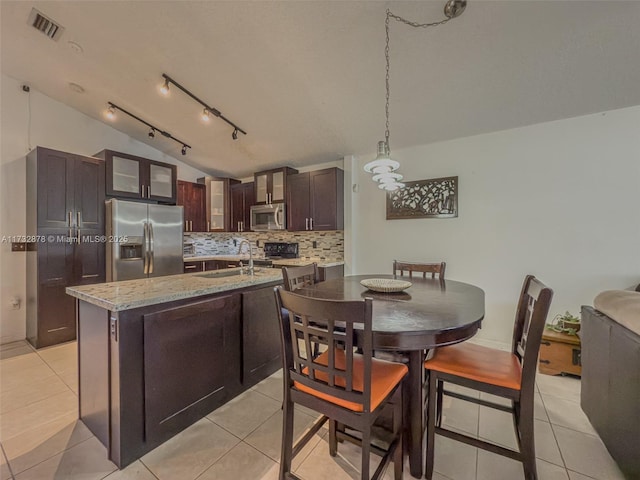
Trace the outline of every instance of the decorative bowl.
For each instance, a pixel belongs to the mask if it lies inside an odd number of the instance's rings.
[[[370,290],[377,292],[387,293],[400,292],[412,286],[412,283],[407,281],[392,279],[373,278],[361,280],[361,285],[362,285]]]

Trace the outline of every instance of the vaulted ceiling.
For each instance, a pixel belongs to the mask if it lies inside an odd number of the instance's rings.
[[[261,169],[282,165],[301,166],[332,161],[349,154],[374,153],[377,141],[384,138],[385,62],[385,9],[419,23],[442,19],[444,1],[55,1],[1,1],[1,72],[27,83],[37,90],[203,171],[242,177]],[[392,21],[390,27],[391,149],[461,137],[640,104],[640,1],[497,1],[469,0],[465,14],[445,25],[420,30]],[[215,117],[207,125],[198,118],[203,108],[174,87],[167,99],[158,94],[164,72],[249,133],[232,140],[233,128]],[[109,100],[193,146],[183,158],[180,145],[158,135],[151,139],[145,126],[121,113],[113,123],[103,117]],[[26,22],[33,6],[64,27],[64,33],[54,42]],[[70,82],[82,86],[84,94],[70,89]]]

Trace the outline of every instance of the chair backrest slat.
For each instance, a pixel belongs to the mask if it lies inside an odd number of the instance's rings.
[[[538,361],[538,356],[542,335],[553,295],[553,291],[531,275],[526,275],[516,312],[513,332],[512,351],[519,359],[522,365],[522,390],[533,389]]]
[[[284,366],[285,384],[291,387],[294,380],[308,387],[344,400],[362,405],[365,412],[370,411],[372,342],[372,300],[368,298],[356,301],[339,301],[310,298],[276,287],[276,300],[281,323],[281,336]],[[364,375],[362,391],[354,389],[353,375],[354,369],[354,350],[356,345],[363,349],[361,355]],[[320,363],[311,354],[311,342],[321,343],[327,345],[326,365]],[[298,345],[299,341],[303,343],[305,352]]]
[[[393,272],[394,276],[398,275],[403,276],[406,269],[411,279],[413,272],[421,272],[425,279],[427,273],[431,273],[431,278],[435,278],[437,273],[439,279],[444,279],[446,266],[446,262],[432,263],[428,263],[410,262],[394,260],[393,267]]]
[[[283,267],[282,268],[285,290],[290,291],[294,291],[319,282],[319,275],[317,263],[305,266]]]

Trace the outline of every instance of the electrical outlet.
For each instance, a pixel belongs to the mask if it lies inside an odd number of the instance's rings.
[[[21,301],[20,297],[16,296],[12,298],[11,303],[11,308],[14,310],[19,310],[21,305]]]
[[[11,245],[11,251],[14,252],[22,252],[27,250],[27,246],[26,242],[12,242]]]

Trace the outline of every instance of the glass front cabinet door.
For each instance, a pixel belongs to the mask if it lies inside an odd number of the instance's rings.
[[[261,172],[254,173],[255,204],[268,204],[285,202],[286,194],[287,176],[298,173],[298,171],[289,167],[275,169]]]
[[[147,200],[152,200],[160,203],[175,204],[177,192],[177,166],[128,154],[109,150],[104,150],[93,156],[106,160],[106,196],[113,197]]]
[[[230,186],[241,182],[235,179],[220,177],[204,177],[198,179],[198,183],[204,183],[206,186],[207,227],[207,231],[230,231]]]

